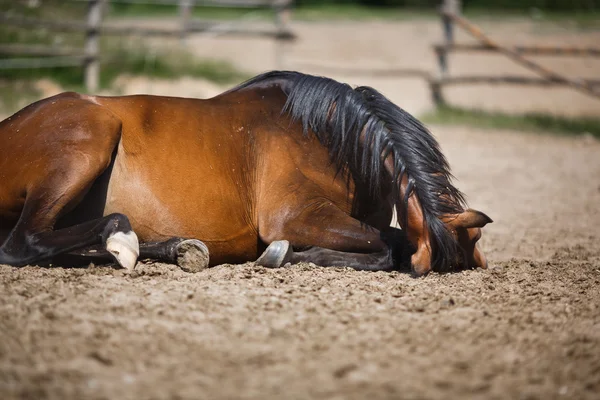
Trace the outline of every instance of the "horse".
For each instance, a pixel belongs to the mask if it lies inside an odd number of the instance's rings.
[[[370,86],[353,87],[331,79],[289,71],[272,71],[255,77],[209,100],[142,95],[107,97],[67,92],[35,102],[0,122],[0,264],[22,266],[34,263],[55,265],[64,259],[86,262],[96,258],[131,270],[139,259],[153,259],[177,264],[189,271],[225,263],[242,263],[255,260],[261,266],[276,268],[303,261],[325,266],[345,266],[361,270],[390,270],[400,267],[393,250],[404,239],[403,248],[415,276],[458,268],[487,268],[487,260],[477,246],[483,226],[493,221],[484,213],[466,207],[463,194],[453,185],[449,165],[433,135],[420,122]],[[390,227],[391,216],[396,211],[401,231]]]

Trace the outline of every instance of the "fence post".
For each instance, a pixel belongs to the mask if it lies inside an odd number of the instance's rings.
[[[285,42],[290,39],[288,36],[289,20],[290,20],[292,0],[275,0],[273,3],[275,14],[275,22],[277,33],[275,39],[275,56],[276,66],[279,70],[284,68],[284,55],[286,43]]]
[[[84,67],[85,69],[85,83],[86,89],[90,92],[97,91],[99,84],[99,75],[100,71],[99,64],[99,46],[100,26],[102,18],[102,12],[105,0],[88,0],[87,27],[85,49],[86,58]]]
[[[449,71],[448,64],[448,54],[447,47],[452,45],[454,42],[454,25],[452,19],[448,17],[445,13],[460,14],[461,6],[461,0],[444,0],[440,8],[442,26],[444,37],[442,45],[436,49],[438,64],[438,77],[431,84],[432,95],[434,103],[439,106],[445,104],[445,103],[442,93],[442,86],[441,81],[448,76]]]
[[[193,2],[192,0],[179,0],[179,10],[181,25],[181,37],[182,43],[187,38],[189,27],[190,29],[191,14]]]

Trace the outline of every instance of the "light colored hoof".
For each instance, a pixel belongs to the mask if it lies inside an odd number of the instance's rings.
[[[139,244],[137,236],[133,231],[127,232],[129,233],[118,232],[109,236],[106,242],[106,250],[112,254],[121,267],[131,271],[135,266],[139,255]]]
[[[203,270],[209,266],[209,251],[206,245],[202,241],[195,239],[187,239],[179,243],[176,248],[178,266],[183,270],[187,272],[198,272]]]
[[[275,241],[270,244],[260,257],[256,260],[256,264],[269,268],[278,268],[282,267],[287,263],[291,261],[293,253],[292,245],[286,240],[278,240],[280,241]]]

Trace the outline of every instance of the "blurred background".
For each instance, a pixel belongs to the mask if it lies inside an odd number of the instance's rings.
[[[196,0],[0,0],[0,117],[4,117],[35,100],[66,90],[112,95],[143,93],[204,98],[213,96],[258,73],[274,69],[288,69],[330,77],[353,84],[373,86],[412,113],[430,123],[462,124],[550,132],[582,134],[600,137],[600,0]],[[478,27],[486,36],[477,36]]]

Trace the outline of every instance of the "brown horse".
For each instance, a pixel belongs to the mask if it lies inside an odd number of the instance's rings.
[[[484,225],[492,221],[483,213],[465,208],[462,194],[451,184],[448,165],[432,135],[415,119],[370,87],[354,88],[329,79],[292,72],[271,72],[257,77],[210,100],[147,96],[104,97],[65,93],[32,104],[0,123],[0,263],[17,266],[66,259],[84,261],[95,259],[116,260],[122,267],[133,268],[139,256],[177,263],[187,269],[198,269],[210,264],[247,262],[252,259],[265,266],[278,267],[290,262],[308,261],[327,266],[344,265],[358,269],[389,270],[399,261],[389,255],[398,237],[389,226],[394,206],[398,211],[399,222],[414,254],[408,254],[414,275],[423,275],[432,269],[447,270],[453,267],[486,267],[487,261],[476,245]]]

